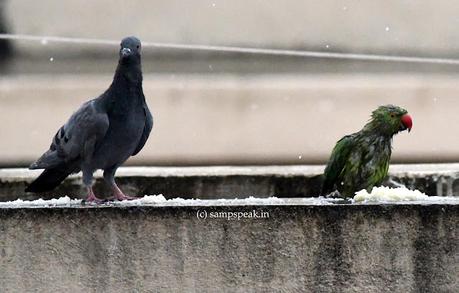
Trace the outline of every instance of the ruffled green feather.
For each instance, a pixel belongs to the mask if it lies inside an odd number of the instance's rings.
[[[345,136],[336,143],[324,173],[324,181],[321,194],[326,195],[337,189],[343,197],[353,197],[356,192],[362,189],[365,189],[370,192],[373,186],[379,186],[387,176],[391,154],[391,144],[393,135],[400,131],[401,127],[401,117],[408,112],[400,107],[392,105],[381,106],[372,113],[371,120],[366,124],[362,130],[353,134]]]

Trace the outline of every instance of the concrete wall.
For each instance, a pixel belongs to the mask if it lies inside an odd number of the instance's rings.
[[[295,77],[291,76],[236,77],[224,76],[215,77],[178,75],[172,78],[154,75],[146,75],[143,89],[155,118],[155,124],[151,137],[140,154],[130,160],[130,164],[238,164],[317,163],[326,161],[336,141],[346,134],[352,133],[362,128],[369,118],[371,111],[382,104],[392,103],[407,108],[414,120],[412,133],[403,132],[394,138],[393,160],[406,162],[459,160],[459,138],[455,133],[459,120],[457,113],[457,95],[459,88],[455,78],[435,75],[422,76],[400,75],[326,75]],[[31,76],[5,77],[0,80],[0,164],[28,164],[40,156],[48,147],[55,132],[83,102],[100,94],[109,86],[112,76],[74,75]]]
[[[324,166],[272,166],[258,167],[252,166],[236,167],[225,166],[221,167],[134,167],[120,168],[117,174],[117,181],[120,186],[127,194],[139,196],[146,195],[161,194],[168,199],[179,197],[183,198],[212,199],[224,198],[228,199],[254,197],[267,197],[274,196],[282,198],[291,197],[318,197],[320,193]],[[402,184],[411,189],[417,189],[431,196],[459,196],[459,164],[431,164],[427,165],[391,165],[389,172],[389,180],[382,185],[393,186],[391,180]],[[50,199],[66,195],[75,198],[86,198],[86,191],[81,181],[81,173],[70,177],[66,181],[53,191],[39,194],[33,193],[24,193],[24,189],[40,174],[42,170],[0,169],[0,202],[15,200],[19,198],[25,200],[34,200],[40,198]],[[111,191],[102,179],[101,172],[96,172],[95,191],[97,195],[103,198],[111,195]]]
[[[254,292],[459,292],[458,270],[459,240],[458,236],[459,204],[421,205],[347,205],[315,206],[300,204],[289,206],[280,203],[275,206],[192,206],[188,207],[64,208],[0,209],[0,286],[4,292]],[[204,209],[209,213],[231,211],[250,212],[254,210],[269,213],[269,218],[236,220],[214,219],[198,220],[195,213]]]
[[[115,1],[107,0],[82,3],[75,0],[65,1],[47,0],[39,1],[11,0],[6,2],[6,13],[13,33],[25,34],[99,38],[117,40],[126,35],[136,34],[146,41],[233,45],[292,48],[314,48],[324,50],[337,50],[367,52],[418,52],[426,54],[447,54],[455,56],[459,48],[459,37],[456,29],[459,24],[457,16],[458,3],[446,0],[433,0],[417,1],[411,0],[365,1],[353,0],[341,1],[327,0],[319,1],[283,0],[279,1],[215,0],[187,1],[174,0],[170,1]],[[30,43],[17,44],[23,52],[30,52],[32,47]],[[68,46],[64,49],[69,51],[82,49],[74,46]]]

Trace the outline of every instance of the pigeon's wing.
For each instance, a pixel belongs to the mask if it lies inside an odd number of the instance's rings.
[[[145,125],[143,131],[142,136],[137,147],[132,155],[134,156],[139,153],[145,144],[149,136],[153,126],[153,118],[146,104],[146,102],[143,107],[144,111],[145,119]]]
[[[43,169],[52,168],[60,164],[77,160],[78,159],[85,159],[86,155],[93,152],[95,148],[105,136],[109,125],[109,120],[107,114],[96,109],[95,100],[91,100],[82,105],[70,118],[67,123],[58,130],[54,137],[49,150],[45,153],[34,163],[29,167],[32,169]]]
[[[324,182],[322,188],[321,195],[326,195],[334,190],[334,185],[340,183],[336,181],[338,180],[348,160],[350,153],[354,146],[355,142],[354,135],[345,136],[337,142],[333,150],[329,161],[325,169],[324,174]]]

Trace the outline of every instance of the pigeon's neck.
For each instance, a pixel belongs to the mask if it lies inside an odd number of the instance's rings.
[[[113,84],[117,85],[117,84],[125,86],[137,86],[141,87],[143,78],[142,76],[141,63],[135,64],[137,63],[131,64],[125,64],[120,62],[115,73]]]
[[[120,63],[117,69],[112,83],[109,90],[115,97],[123,97],[127,98],[133,95],[135,96],[143,92],[142,89],[142,73],[140,64],[128,64],[128,65]]]
[[[112,83],[106,96],[105,103],[109,111],[122,112],[126,109],[134,105],[139,105],[144,102],[144,98],[142,86],[142,73],[140,65],[131,65],[119,64]]]

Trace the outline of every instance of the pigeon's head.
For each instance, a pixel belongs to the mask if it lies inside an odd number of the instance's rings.
[[[133,36],[129,37],[127,37],[122,40],[120,44],[120,51],[119,53],[120,57],[120,61],[124,63],[138,62],[140,61],[141,47],[141,43],[139,39]]]

